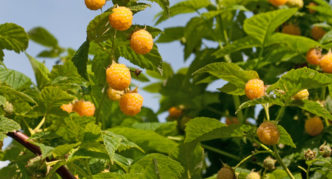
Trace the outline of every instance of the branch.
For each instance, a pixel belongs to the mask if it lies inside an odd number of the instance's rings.
[[[18,131],[16,132],[11,132],[7,133],[7,136],[11,137],[18,142],[35,154],[37,155],[41,155],[41,151],[39,147],[33,144],[28,141],[29,137],[24,134],[24,133]],[[55,171],[64,179],[76,179],[65,166],[62,166]],[[46,158],[47,161],[50,161],[50,159]]]

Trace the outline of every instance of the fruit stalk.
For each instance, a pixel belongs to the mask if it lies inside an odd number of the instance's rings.
[[[12,138],[21,144],[32,152],[37,155],[41,155],[42,154],[40,148],[37,146],[29,142],[29,137],[24,134],[24,133],[17,131],[15,132],[11,132],[7,133],[7,137],[8,136]],[[71,173],[65,166],[61,166],[55,171],[64,179],[76,179],[72,173],[71,175]],[[51,161],[50,159],[46,158],[47,161]]]
[[[295,178],[290,171],[282,161],[282,160],[277,150],[277,149],[276,145],[273,145],[274,156],[275,156],[278,162],[283,168],[291,179],[295,179]]]

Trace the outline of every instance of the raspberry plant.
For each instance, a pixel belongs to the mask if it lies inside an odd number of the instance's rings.
[[[87,28],[87,38],[77,50],[60,47],[56,38],[44,28],[37,27],[27,31],[18,25],[11,23],[0,24],[0,142],[6,135],[16,139],[1,152],[0,159],[10,161],[8,166],[0,169],[0,176],[8,178],[152,178],[192,179],[201,178],[318,178],[327,179],[332,178],[331,144],[332,140],[332,74],[332,26],[332,5],[328,0],[183,0],[170,7],[168,0],[152,0],[143,2],[135,0],[113,0],[111,4],[101,0],[85,0],[86,7],[92,10],[102,9],[100,14],[91,20]],[[29,39],[47,48],[35,57],[25,54],[35,72],[36,84],[22,73],[5,67],[5,50],[12,50],[18,53],[27,50]],[[194,16],[182,26],[168,27],[163,29],[131,23],[136,13],[150,6],[155,1],[163,10],[156,15],[156,26],[168,19],[173,20],[180,14],[190,13]],[[174,72],[169,63],[163,61],[157,47],[159,43],[180,42],[184,48],[184,56],[175,60],[189,61],[190,65]],[[143,90],[160,96],[160,106],[157,112],[145,107],[143,97],[138,93]],[[37,59],[54,58],[59,62],[50,70]],[[168,111],[167,122],[159,122],[158,115]],[[126,59],[129,65],[119,63],[119,57]],[[145,87],[136,87],[137,80],[145,83]]]

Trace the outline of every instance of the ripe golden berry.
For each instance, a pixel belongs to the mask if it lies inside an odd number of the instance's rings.
[[[89,102],[90,101],[78,100],[80,101],[76,101],[73,106],[73,111],[78,113],[81,116],[93,116],[95,111],[95,107],[93,103]]]
[[[283,33],[284,33],[292,35],[301,35],[301,29],[296,25],[292,24],[288,24],[284,26],[283,25],[282,32]]]
[[[112,63],[112,65],[106,69],[106,80],[110,87],[116,90],[123,90],[129,87],[131,80],[131,74],[129,69],[123,64]]]
[[[274,123],[266,121],[261,124],[257,130],[257,132],[256,132],[259,139],[263,144],[269,145],[273,145],[278,143],[279,141],[280,135],[279,131],[277,127]]]
[[[226,117],[226,124],[229,125],[235,124],[239,124],[239,122],[237,118],[235,117]]]
[[[68,113],[74,112],[73,111],[73,106],[70,102],[69,104],[62,104],[60,107],[62,110],[67,112]]]
[[[253,172],[253,171],[249,173],[246,177],[246,179],[260,179],[261,178],[259,173],[257,172]]]
[[[311,30],[311,34],[313,38],[313,39],[318,40],[320,40],[326,33],[326,32],[323,28],[316,26],[314,26]]]
[[[305,129],[306,133],[307,133],[311,136],[315,136],[320,134],[323,131],[324,127],[324,126],[321,119],[320,118],[316,116],[317,117],[309,118],[309,119],[305,121]]]
[[[124,92],[122,91],[115,90],[110,87],[107,89],[107,94],[109,98],[110,99],[114,101],[119,101]]]
[[[310,2],[307,7],[308,7],[310,15],[311,14],[312,14],[316,12],[315,10],[310,7],[318,6],[317,5],[317,4],[313,2]]]
[[[120,110],[125,114],[131,116],[133,116],[137,114],[141,111],[141,108],[143,104],[143,98],[140,94],[136,93],[134,93],[130,92],[130,93],[123,94],[120,100]]]
[[[107,0],[85,0],[85,3],[88,9],[89,8],[91,10],[96,10],[100,9],[105,5],[106,1]]]
[[[314,65],[319,65],[319,62],[322,56],[321,51],[322,50],[315,48],[310,49],[307,53],[306,56],[306,58],[308,63]]]
[[[172,107],[167,111],[169,112],[169,116],[172,118],[179,118],[182,114],[182,110],[176,107]]]
[[[327,73],[332,73],[332,53],[330,52],[328,53],[322,57],[319,64],[322,70]]]
[[[112,14],[109,15],[109,21],[112,27],[117,30],[122,31],[124,31],[130,28],[132,24],[133,14],[131,10],[129,8],[121,6],[119,6],[112,9]]]
[[[217,175],[217,179],[234,179],[236,178],[233,169],[227,166],[222,167],[218,172]]]
[[[252,79],[248,81],[245,86],[245,92],[246,96],[250,99],[254,99],[259,98],[263,96],[264,96],[265,91],[264,82],[262,80],[258,79]]]
[[[303,89],[305,90],[302,90],[295,94],[293,97],[295,100],[303,100],[308,99],[309,95],[309,93],[307,89]]]
[[[138,54],[146,54],[150,52],[153,47],[153,39],[151,34],[147,31],[143,29],[142,29],[133,33],[131,36],[130,44],[132,49]]]
[[[288,0],[287,3],[287,5],[293,7],[302,8],[304,3],[303,0]]]
[[[275,6],[279,6],[283,5],[288,1],[286,0],[269,0],[270,3]]]

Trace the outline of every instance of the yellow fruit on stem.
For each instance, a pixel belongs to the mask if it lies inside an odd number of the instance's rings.
[[[301,35],[301,29],[296,25],[292,24],[288,24],[284,26],[283,25],[282,32],[283,33],[293,35]]]
[[[274,123],[267,121],[261,124],[257,130],[257,132],[256,132],[259,139],[263,144],[269,145],[273,145],[278,143],[279,141],[280,135],[279,131],[277,127]]]
[[[133,116],[137,114],[141,111],[141,108],[143,104],[143,98],[140,94],[132,92],[130,92],[123,95],[122,96],[120,100],[120,110],[125,114],[131,116]]]
[[[323,28],[316,26],[314,26],[311,30],[311,34],[313,38],[313,39],[318,40],[320,40],[326,33],[326,32]]]
[[[233,169],[228,166],[226,166],[222,167],[218,172],[217,175],[217,179],[234,179],[236,178]]]
[[[115,29],[120,31],[124,31],[130,28],[132,24],[133,14],[131,10],[129,8],[121,6],[119,6],[112,9],[112,14],[109,15],[109,21],[111,26]]]
[[[269,0],[270,3],[275,6],[279,6],[283,5],[288,1],[286,0]]]
[[[308,7],[309,13],[312,14],[316,12],[314,9],[311,8],[317,6],[317,4],[313,2],[310,2],[307,7]]]
[[[129,68],[128,68],[123,64],[118,64],[114,62],[111,66],[107,68],[106,73],[106,80],[110,87],[116,90],[123,90],[129,87],[129,86],[131,82],[131,74]]]
[[[254,99],[259,98],[263,96],[264,96],[265,92],[265,88],[264,83],[262,80],[258,79],[252,79],[248,81],[245,86],[245,92],[246,96],[250,99]]]
[[[85,3],[88,9],[89,8],[91,10],[96,10],[100,9],[105,5],[106,1],[107,0],[85,0]]]
[[[182,114],[182,110],[176,107],[172,107],[167,111],[169,112],[169,116],[172,118],[179,118]]]
[[[307,53],[306,56],[306,58],[308,63],[314,65],[319,65],[320,60],[322,56],[321,51],[322,50],[315,48],[310,49]]]
[[[122,91],[115,90],[110,87],[107,89],[107,94],[109,98],[110,99],[114,101],[119,101],[124,92]]]
[[[309,118],[309,119],[305,121],[305,129],[306,133],[310,135],[310,136],[314,136],[318,135],[323,131],[324,127],[322,120],[319,117],[315,116],[317,117]]]
[[[138,54],[146,54],[150,52],[153,47],[153,38],[151,34],[147,31],[143,29],[142,29],[133,33],[131,36],[130,44],[132,49]]]
[[[309,95],[309,93],[307,89],[303,89],[305,90],[302,90],[295,94],[293,97],[295,100],[303,100],[308,99]]]
[[[323,71],[327,73],[332,73],[332,52],[328,52],[327,54],[322,57],[319,63],[320,66]]]
[[[253,171],[249,173],[246,177],[246,179],[260,179],[261,178],[259,173],[257,172],[253,172]]]
[[[95,105],[89,101],[79,100],[80,101],[76,101],[73,106],[73,111],[78,113],[81,116],[93,116],[95,112]]]
[[[73,111],[73,106],[70,102],[69,104],[62,104],[60,107],[62,110],[68,113],[74,112]]]

